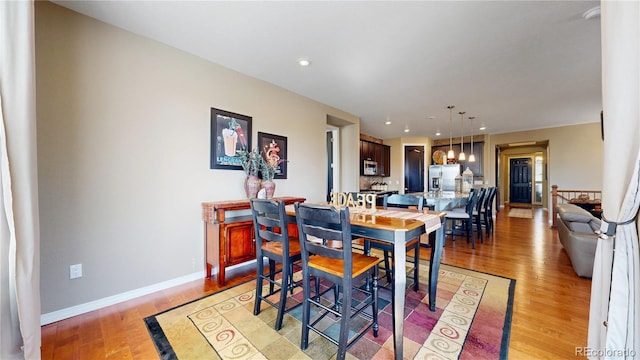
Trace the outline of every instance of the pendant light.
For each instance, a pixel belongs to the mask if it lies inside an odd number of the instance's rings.
[[[466,156],[463,149],[463,117],[465,113],[466,112],[459,112],[459,113],[461,117],[461,137],[460,148],[461,148],[458,160],[460,161],[464,161],[466,160]]]
[[[469,162],[475,162],[475,157],[473,143],[473,119],[475,119],[475,117],[469,117],[470,122],[471,134],[471,153],[469,156]]]
[[[454,105],[450,105],[446,107],[449,109],[450,113],[450,146],[449,150],[447,154],[447,158],[450,159],[454,159],[455,157],[454,150],[453,152],[452,145],[452,111],[455,106]]]

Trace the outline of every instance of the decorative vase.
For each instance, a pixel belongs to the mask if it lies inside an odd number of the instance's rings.
[[[247,198],[256,198],[257,194],[261,187],[261,181],[257,176],[253,175],[248,175],[245,179],[244,187]]]
[[[265,190],[266,194],[266,198],[269,199],[273,197],[275,189],[275,182],[272,180],[265,180],[263,181],[262,182],[262,188]]]

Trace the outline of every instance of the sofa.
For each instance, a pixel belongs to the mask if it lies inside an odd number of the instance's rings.
[[[600,229],[601,221],[582,208],[577,205],[566,203],[556,205],[556,209],[558,216],[557,229],[560,242],[566,251],[573,267],[578,276],[588,278],[592,277],[595,254],[598,236],[594,232]]]

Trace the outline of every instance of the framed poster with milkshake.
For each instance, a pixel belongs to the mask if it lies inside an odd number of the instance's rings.
[[[251,135],[252,131],[251,126],[252,118],[247,116],[213,108],[211,108],[211,148],[210,169],[219,169],[242,170],[240,159],[236,155],[237,150],[251,150]]]

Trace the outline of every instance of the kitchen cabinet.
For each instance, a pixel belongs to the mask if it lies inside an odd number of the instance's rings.
[[[382,149],[382,161],[378,161],[378,168],[379,176],[385,177],[389,177],[390,175],[390,147],[383,144]]]
[[[360,175],[364,176],[364,169],[363,165],[365,160],[377,162],[377,171],[375,175],[367,175],[370,176],[390,177],[390,147],[386,145],[363,140],[360,140]]]

